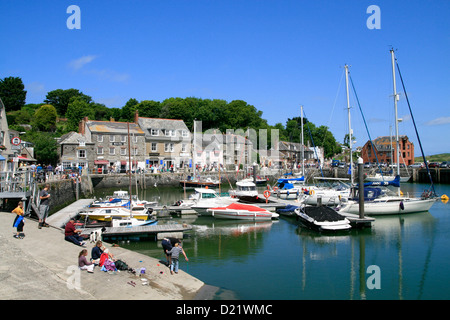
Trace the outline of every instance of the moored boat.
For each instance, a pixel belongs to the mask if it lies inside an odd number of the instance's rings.
[[[236,203],[233,203],[225,207],[219,207],[207,209],[207,211],[211,213],[214,218],[225,219],[251,220],[257,221],[264,220],[270,220],[273,218],[277,218],[280,216],[276,213],[273,213],[265,209],[252,205]]]
[[[351,227],[350,221],[346,218],[331,208],[326,206],[306,206],[295,209],[295,213],[296,213],[299,220],[303,225],[311,229],[319,231],[338,231],[349,230]]]
[[[136,208],[136,210],[131,210],[124,208],[98,208],[93,210],[89,210],[83,211],[79,213],[81,217],[88,218],[92,220],[106,221],[110,221],[116,218],[134,218],[142,220],[146,220],[150,218],[151,212],[147,208],[141,207],[143,208]]]

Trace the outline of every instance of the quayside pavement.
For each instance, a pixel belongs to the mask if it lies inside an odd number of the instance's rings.
[[[62,229],[52,227],[39,229],[36,221],[26,218],[24,229],[25,239],[17,239],[13,237],[16,230],[12,226],[15,214],[7,212],[0,212],[0,299],[5,300],[114,300],[133,300],[137,299],[154,300],[179,300],[208,299],[212,298],[213,292],[210,287],[194,277],[180,270],[178,274],[171,275],[169,269],[157,259],[150,257],[119,247],[113,247],[107,243],[103,243],[114,254],[115,258],[125,261],[130,267],[135,269],[146,268],[144,277],[148,280],[146,286],[139,276],[123,271],[112,274],[102,271],[97,266],[92,274],[77,269],[78,254],[83,248],[65,241]],[[94,244],[87,241],[88,259]]]

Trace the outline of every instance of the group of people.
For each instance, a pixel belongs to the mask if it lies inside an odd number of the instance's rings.
[[[113,255],[109,250],[104,247],[102,241],[98,240],[96,244],[91,251],[91,258],[88,262],[87,256],[89,251],[86,249],[81,250],[78,256],[78,265],[81,270],[85,270],[90,273],[93,273],[95,266],[99,266],[106,269],[103,271],[108,271],[107,266],[110,268],[115,269],[114,263],[116,260]]]
[[[85,249],[81,250],[78,257],[78,264],[81,269],[89,272],[93,272],[94,266],[97,265],[103,266],[113,264],[115,260],[112,254],[103,246],[102,241],[97,241],[96,246],[92,248],[90,261],[87,260],[88,251]],[[184,250],[181,246],[181,241],[174,238],[163,238],[162,245],[167,260],[167,264],[170,268],[171,274],[178,273],[179,265],[179,257],[181,253],[187,262],[189,261]],[[47,218],[49,210],[50,195],[49,193],[50,185],[46,184],[43,190],[39,193],[40,203],[38,216],[39,220],[38,228],[49,227],[45,220]],[[82,230],[76,228],[74,216],[69,221],[65,226],[65,240],[82,247],[86,247],[86,243],[81,235]],[[24,226],[24,213],[23,202],[19,201],[17,206],[12,212],[16,214],[13,224],[17,231],[13,238],[21,239],[25,236],[23,232]]]

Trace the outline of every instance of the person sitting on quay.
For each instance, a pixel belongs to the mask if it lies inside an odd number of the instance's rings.
[[[92,273],[93,273],[95,265],[93,262],[88,262],[86,258],[86,257],[88,253],[86,249],[84,249],[79,253],[78,260],[78,265],[81,270],[87,270],[87,272]]]
[[[65,240],[73,243],[79,246],[85,246],[86,243],[80,235],[81,231],[80,229],[76,229],[76,227],[74,223],[74,218],[70,218],[70,221],[66,224],[65,229]]]

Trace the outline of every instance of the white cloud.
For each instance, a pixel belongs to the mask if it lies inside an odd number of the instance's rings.
[[[88,55],[77,59],[75,59],[69,62],[69,67],[75,70],[79,70],[80,69],[87,64],[88,64],[98,57],[94,55]]]
[[[434,126],[441,125],[450,124],[450,117],[440,117],[429,121],[425,123],[425,125],[430,126]]]

